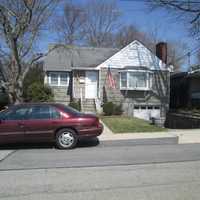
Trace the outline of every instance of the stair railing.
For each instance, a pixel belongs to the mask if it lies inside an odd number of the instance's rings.
[[[80,99],[81,111],[83,111],[83,90],[81,86],[80,91]]]

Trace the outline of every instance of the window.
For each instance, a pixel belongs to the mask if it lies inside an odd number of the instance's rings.
[[[56,86],[68,86],[69,84],[69,73],[65,72],[50,72],[48,76],[48,81],[49,85]]]
[[[63,105],[60,105],[61,109],[65,112],[73,115],[79,115],[82,113],[77,110],[71,107]]]
[[[126,72],[122,72],[121,75],[121,87],[122,87],[126,88],[127,86],[127,73]]]
[[[160,106],[154,106],[155,111],[156,110],[159,110],[160,108]]]
[[[123,90],[123,89],[128,90],[149,90],[150,88],[150,80],[152,76],[150,76],[151,73],[147,71],[123,71],[125,72],[120,72],[120,89]]]
[[[30,107],[28,117],[28,119],[34,119],[38,120],[47,119],[60,119],[61,116],[60,115],[59,111],[55,110],[57,109],[51,106],[46,105],[42,105],[40,106],[34,106]]]
[[[143,110],[146,110],[146,106],[141,106],[142,111]]]
[[[18,108],[9,110],[6,112],[5,113],[2,118],[6,120],[23,120],[27,118],[27,117],[28,108],[27,107],[22,107],[24,108]]]
[[[60,76],[60,85],[68,85],[68,74],[66,73],[61,73]]]
[[[148,106],[148,110],[152,110],[153,108],[153,106]]]
[[[58,74],[54,73],[51,73],[50,77],[51,79],[50,84],[53,85],[58,85]]]
[[[57,108],[51,107],[50,108],[50,118],[53,119],[60,119],[61,117],[60,112],[55,109]]]
[[[33,106],[32,108],[31,106],[29,113],[29,117],[27,118],[32,119],[48,119],[52,118],[50,116],[50,111],[49,106]]]

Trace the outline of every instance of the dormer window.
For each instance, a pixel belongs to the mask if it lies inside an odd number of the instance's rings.
[[[144,70],[128,70],[124,71],[121,71],[120,74],[120,89],[123,90],[149,90],[151,89],[152,81],[152,72]]]

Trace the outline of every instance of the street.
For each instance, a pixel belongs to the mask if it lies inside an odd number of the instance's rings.
[[[200,144],[168,145],[124,146],[106,146],[100,145],[94,146],[86,146],[67,151],[60,151],[52,147],[26,148],[15,150],[0,162],[0,199],[50,199],[106,199],[129,199],[153,200],[172,199],[199,199],[200,191]]]

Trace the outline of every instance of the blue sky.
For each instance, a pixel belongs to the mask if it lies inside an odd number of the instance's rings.
[[[188,52],[193,50],[193,49],[197,47],[198,43],[196,40],[189,36],[188,28],[184,22],[177,19],[173,16],[168,13],[164,10],[155,10],[151,12],[148,8],[148,4],[146,3],[142,0],[138,1],[124,0],[118,0],[118,4],[123,13],[122,19],[124,23],[136,25],[139,29],[146,33],[151,35],[151,33],[156,31],[157,37],[158,37],[160,41],[173,41],[177,43],[182,42],[180,43],[184,43],[189,47],[186,49],[184,49],[184,52]],[[191,64],[194,64],[196,61],[196,56],[195,54],[191,56]],[[187,68],[188,60],[186,57],[186,61],[183,67],[185,69]]]
[[[118,6],[122,13],[121,24],[132,24],[137,26],[140,30],[149,34],[153,33],[157,29],[156,33],[160,41],[168,41],[183,42],[187,44],[188,48],[184,51],[187,52],[195,48],[199,44],[193,38],[189,37],[189,32],[188,34],[187,28],[182,21],[179,21],[173,17],[162,10],[159,10],[151,12],[147,8],[147,4],[142,0],[133,1],[131,0],[117,0]],[[46,51],[48,44],[54,42],[55,38],[52,34],[46,33],[43,38],[43,41],[40,46],[42,51]],[[79,4],[87,0],[75,0],[73,1]],[[191,58],[191,63],[195,63],[195,54]],[[188,64],[186,62],[185,66]]]

